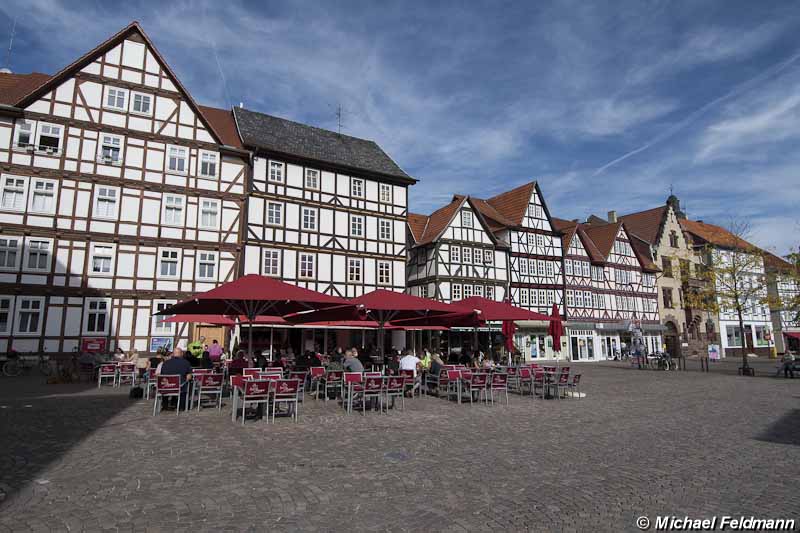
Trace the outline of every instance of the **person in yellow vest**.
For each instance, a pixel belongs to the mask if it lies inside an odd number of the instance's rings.
[[[201,336],[198,341],[196,340],[188,345],[188,350],[191,355],[191,360],[192,366],[199,366],[199,363],[201,360],[204,347],[205,337]]]
[[[421,365],[423,369],[427,370],[430,368],[431,364],[431,356],[430,352],[426,349],[425,348],[423,357],[421,360]]]

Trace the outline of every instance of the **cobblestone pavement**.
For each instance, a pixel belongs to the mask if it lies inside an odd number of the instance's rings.
[[[635,531],[634,520],[640,515],[674,514],[702,518],[720,514],[800,519],[800,380],[742,378],[722,373],[636,371],[623,364],[581,364],[587,397],[580,400],[546,401],[512,396],[510,405],[471,406],[430,398],[407,400],[405,412],[345,416],[335,402],[305,401],[299,422],[233,424],[229,410],[151,417],[152,403],[127,399],[127,388],[118,391],[69,385],[40,385],[33,378],[0,380],[0,531],[240,531],[354,530],[421,531],[537,530],[542,531]]]

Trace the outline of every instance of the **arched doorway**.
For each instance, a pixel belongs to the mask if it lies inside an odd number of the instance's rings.
[[[664,338],[666,346],[666,351],[671,357],[675,358],[680,357],[680,342],[678,330],[676,324],[670,320],[665,323],[666,330]]]

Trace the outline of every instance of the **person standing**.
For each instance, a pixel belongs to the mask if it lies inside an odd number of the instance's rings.
[[[795,359],[794,355],[791,352],[787,351],[782,358],[784,375],[785,378],[794,378],[793,368]]]

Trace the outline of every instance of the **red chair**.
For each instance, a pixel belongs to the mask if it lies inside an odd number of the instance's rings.
[[[117,365],[117,377],[116,386],[118,387],[122,385],[122,382],[124,378],[129,381],[131,386],[135,385],[136,378],[137,374],[136,363],[122,362]]]
[[[303,403],[304,399],[306,380],[308,375],[308,371],[290,371],[289,374],[289,379],[294,379],[299,381],[300,392],[299,393],[299,401]]]
[[[267,380],[251,379],[246,379],[243,385],[242,404],[242,425],[245,425],[246,413],[246,407],[251,406],[266,405],[266,416],[262,413],[262,420],[268,421],[269,417],[269,399],[271,386],[271,382]]]
[[[561,399],[561,395],[562,391],[566,392],[570,388],[569,371],[569,367],[563,367],[560,372],[557,380],[552,384],[555,389],[557,399]]]
[[[238,408],[238,400],[239,392],[243,390],[245,380],[245,376],[238,374],[234,374],[229,376],[230,385],[231,389],[232,403],[232,421],[235,421],[236,419]]]
[[[405,378],[405,383],[406,389],[410,388],[412,397],[412,399],[416,391],[421,397],[422,393],[422,388],[420,382],[420,376],[416,375],[414,370],[402,370],[402,368],[399,372],[401,377]]]
[[[343,371],[331,370],[326,373],[323,379],[324,381],[324,388],[325,400],[327,401],[329,397],[329,391],[333,390],[336,394],[338,390],[338,396],[343,397],[342,389],[343,385]]]
[[[98,388],[100,388],[102,384],[103,379],[110,379],[112,383],[112,386],[116,386],[116,380],[117,364],[101,364],[98,370]]]
[[[462,380],[466,391],[469,395],[471,404],[473,404],[474,397],[477,393],[477,400],[481,401],[481,395],[482,393],[484,402],[488,401],[487,394],[487,388],[490,378],[489,374],[483,373],[472,373],[469,378],[464,377]]]
[[[342,399],[347,412],[351,414],[352,410],[353,397],[355,393],[363,392],[363,382],[364,376],[358,372],[345,372],[343,375],[343,379],[344,391],[347,397]]]
[[[150,398],[150,390],[156,388],[157,381],[156,380],[156,368],[148,368],[145,375],[146,379],[145,398],[148,399]]]
[[[535,397],[536,388],[540,389],[542,397],[546,396],[545,395],[545,373],[543,369],[539,368],[534,370],[533,385],[533,393]]]
[[[508,389],[509,378],[507,374],[501,373],[494,373],[492,375],[489,387],[492,404],[494,403],[495,392],[505,394],[507,406],[509,404]]]
[[[447,395],[449,395],[449,385],[448,374],[450,370],[444,367],[440,372],[438,378],[437,383],[437,397],[441,397],[442,390]]]
[[[214,397],[216,396],[217,409],[221,411],[224,380],[223,373],[202,373],[200,374],[194,374],[193,385],[193,395],[192,402],[194,399],[194,392],[197,396],[197,410],[200,411],[203,395]]]
[[[404,402],[406,385],[405,384],[406,378],[402,376],[390,376],[385,378],[384,389],[384,396],[386,400],[386,410],[388,414],[388,405],[391,398],[393,403],[395,398],[400,398],[401,402],[401,409],[404,410]],[[383,405],[383,401],[381,401],[381,405]]]
[[[384,377],[380,376],[366,376],[363,384],[362,407],[362,415],[365,415],[367,400],[372,399],[377,399],[380,404],[384,394]]]
[[[525,395],[526,388],[533,397],[533,379],[532,372],[531,368],[527,367],[520,367],[517,378],[518,380],[518,387],[520,395]]]
[[[181,375],[158,375],[156,380],[155,397],[154,403],[153,416],[160,412],[159,406],[160,404],[159,400],[164,398],[173,397],[177,397],[178,401],[176,412],[176,414],[180,414],[181,400]]]
[[[317,400],[319,394],[320,386],[325,376],[325,368],[321,366],[316,367],[311,367],[309,371],[311,385],[313,385],[314,389],[314,399]]]
[[[243,376],[254,377],[260,372],[262,372],[262,369],[257,367],[249,367],[251,368],[247,368],[243,369],[242,374]]]
[[[512,366],[506,367],[506,373],[508,377],[508,388],[513,391],[518,391],[519,387],[518,369]]]
[[[457,397],[457,400],[460,404],[461,400],[461,386],[462,370],[447,370],[447,398],[450,399],[451,391],[454,391]]]
[[[299,379],[280,379],[273,382],[274,385],[272,413],[272,420],[274,424],[277,407],[279,403],[287,404],[291,408],[293,420],[296,422],[298,418],[299,406],[301,391]]]

